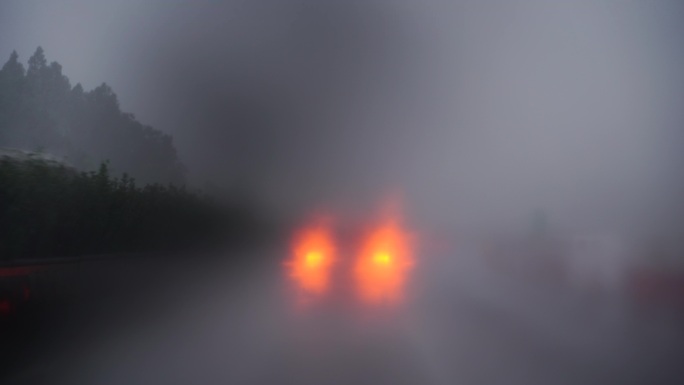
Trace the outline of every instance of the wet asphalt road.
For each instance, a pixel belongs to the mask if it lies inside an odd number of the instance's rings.
[[[3,383],[100,384],[498,384],[580,384],[677,383],[667,356],[638,355],[638,346],[627,340],[619,349],[609,346],[614,340],[599,341],[596,345],[571,345],[542,331],[530,318],[521,317],[498,301],[477,291],[492,290],[491,282],[481,286],[464,284],[474,273],[458,272],[459,265],[427,264],[417,273],[406,300],[401,306],[370,307],[357,304],[343,296],[302,305],[294,297],[283,277],[278,257],[274,256],[261,267],[237,271],[227,263],[212,264],[210,269],[175,270],[154,284],[155,289],[121,295],[132,300],[112,300],[94,316],[83,318],[84,326],[66,328],[49,348],[43,348],[16,369],[7,371]],[[567,315],[567,329],[578,323]],[[563,333],[564,324],[557,327],[552,333]],[[514,293],[500,293],[504,299]],[[569,333],[584,333],[582,328]]]

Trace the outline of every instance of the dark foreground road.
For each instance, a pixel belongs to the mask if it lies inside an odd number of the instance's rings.
[[[491,277],[478,276],[474,270],[449,258],[420,266],[406,302],[401,307],[370,308],[339,298],[301,306],[285,288],[279,258],[275,255],[265,266],[237,271],[228,263],[214,263],[208,268],[180,269],[167,273],[150,288],[120,295],[95,312],[81,314],[83,324],[68,324],[48,348],[36,344],[37,353],[4,373],[3,384],[39,383],[54,384],[552,384],[630,384],[679,383],[672,353],[668,355],[619,333],[602,333],[599,324],[583,321],[572,310],[571,302],[555,301],[555,307],[545,306],[542,299],[521,297],[513,289],[495,285]],[[135,281],[132,273],[121,274],[119,284]],[[548,312],[562,313],[554,318],[543,317]],[[77,323],[79,318],[73,315],[65,323]],[[147,265],[146,275],[156,270]]]

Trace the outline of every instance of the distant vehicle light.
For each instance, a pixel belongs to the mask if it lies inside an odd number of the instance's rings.
[[[373,257],[373,261],[377,264],[382,265],[388,265],[391,263],[391,259],[388,253],[378,253]]]
[[[307,294],[319,295],[324,293],[328,290],[330,283],[331,268],[334,261],[335,248],[331,230],[324,224],[318,223],[305,228],[297,232],[293,239],[293,245],[291,255],[285,265],[288,271],[288,275],[296,284],[301,291]]]
[[[412,236],[400,226],[398,219],[390,219],[368,233],[364,240],[353,271],[358,294],[363,301],[369,303],[395,303],[402,300],[408,275],[414,264],[414,241]]]
[[[313,251],[306,254],[306,264],[308,267],[315,268],[321,265],[324,261],[323,255],[319,252],[315,252]]]

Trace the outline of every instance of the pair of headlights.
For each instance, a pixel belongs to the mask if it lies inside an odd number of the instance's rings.
[[[350,263],[338,264],[339,260],[335,239],[330,228],[322,224],[314,225],[300,230],[294,237],[291,253],[285,265],[290,279],[294,282],[300,291],[309,295],[320,296],[329,291],[333,285],[334,271],[341,267],[347,268],[344,274],[348,274],[354,283],[354,290],[359,298],[367,302],[395,302],[401,300],[406,282],[414,263],[414,237],[400,226],[399,221],[389,220],[371,229],[362,239]]]

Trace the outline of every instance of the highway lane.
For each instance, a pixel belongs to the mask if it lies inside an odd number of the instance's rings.
[[[473,277],[473,270],[464,269],[450,257],[425,263],[418,270],[406,302],[400,306],[388,306],[380,309],[359,305],[343,296],[304,305],[295,300],[283,277],[280,256],[272,252],[262,265],[236,273],[229,263],[212,264],[210,268],[189,270],[184,274],[169,274],[163,288],[147,292],[132,303],[119,302],[109,310],[119,313],[109,322],[100,322],[88,328],[88,333],[73,333],[71,343],[14,374],[3,383],[49,382],[55,384],[185,384],[189,383],[298,384],[550,384],[604,384],[643,383],[654,378],[647,365],[638,366],[632,357],[616,355],[595,359],[591,353],[553,338],[529,321],[478,292],[479,288],[464,284],[467,276]],[[480,289],[495,287],[489,282]]]

